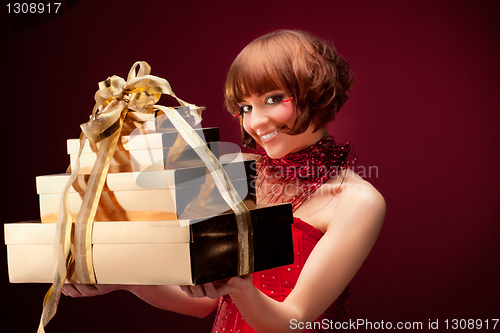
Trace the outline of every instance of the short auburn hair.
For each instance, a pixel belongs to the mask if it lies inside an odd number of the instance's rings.
[[[291,135],[303,133],[312,124],[314,131],[321,129],[328,123],[334,120],[336,114],[347,100],[349,91],[354,81],[347,62],[336,50],[334,46],[321,39],[303,31],[293,30],[279,30],[255,39],[240,52],[230,67],[225,84],[225,106],[234,115],[239,115],[240,111],[239,104],[247,97],[253,95],[259,96],[275,90],[285,90],[292,98],[297,116],[294,126],[286,133]],[[248,147],[255,148],[255,140],[243,129],[242,116],[240,120],[243,145]]]

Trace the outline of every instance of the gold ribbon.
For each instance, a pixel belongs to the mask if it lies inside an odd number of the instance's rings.
[[[193,148],[207,166],[222,196],[235,213],[238,227],[239,260],[238,265],[238,275],[247,274],[253,272],[253,248],[251,219],[247,208],[233,187],[223,167],[196,133],[173,108],[156,105],[162,94],[167,94],[175,98],[181,106],[188,106],[196,124],[200,122],[202,108],[179,99],[173,92],[167,80],[150,75],[151,67],[145,62],[141,61],[134,64],[130,70],[126,81],[117,76],[113,76],[99,83],[99,89],[95,95],[96,104],[93,109],[89,122],[81,125],[80,149],[70,177],[62,193],[55,240],[55,264],[53,284],[44,298],[43,311],[37,333],[45,333],[44,328],[55,315],[63,286],[74,261],[79,283],[92,284],[96,283],[92,260],[92,226],[110,163],[116,147],[126,115],[129,110],[145,113],[152,113],[158,109],[163,110],[181,135]],[[68,203],[68,193],[79,172],[79,160],[87,138],[93,145],[101,141],[95,164],[92,170],[75,226],[74,239],[75,244],[74,253],[71,253],[71,243],[72,221]]]

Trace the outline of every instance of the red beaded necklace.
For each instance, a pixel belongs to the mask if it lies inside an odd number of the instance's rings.
[[[351,147],[349,143],[341,144],[337,144],[332,137],[327,137],[322,139],[306,149],[296,152],[290,153],[278,159],[272,159],[266,154],[261,155],[257,161],[257,180],[261,187],[264,180],[269,184],[272,184],[272,189],[265,196],[267,202],[274,203],[283,198],[285,193],[289,193],[290,187],[294,194],[291,198],[285,201],[291,203],[294,211],[313,193],[324,183],[329,179],[335,176],[339,171],[347,168],[355,161],[355,157],[350,157]]]

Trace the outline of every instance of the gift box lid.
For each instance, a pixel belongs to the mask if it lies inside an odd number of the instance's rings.
[[[49,244],[53,244],[57,225],[55,223],[47,224],[40,223],[40,221],[31,221],[29,222],[5,223],[4,226],[4,237],[6,245],[13,245],[30,244],[34,245]]]
[[[277,204],[259,204],[254,207],[249,207],[253,226],[253,232],[259,232],[274,228],[280,227],[293,224],[293,216],[291,212],[291,205],[288,203],[281,203]],[[230,211],[208,218],[178,220],[183,225],[188,221],[192,226],[194,238],[208,236],[207,230],[212,229],[219,229],[232,234],[233,236],[237,234],[234,212]]]
[[[238,236],[234,213],[230,212],[206,218],[163,221],[117,221],[93,222],[92,244],[135,244],[180,242],[191,243],[212,237],[221,238]],[[23,244],[53,244],[57,225],[56,223],[40,223],[40,221],[9,223],[4,224],[5,245]],[[270,229],[291,225],[294,221],[291,217],[289,204],[259,205],[255,208],[250,210],[254,233],[264,232]]]
[[[92,243],[95,244],[134,244],[157,243],[174,243],[181,242],[185,243],[190,242],[190,235],[189,228],[181,226],[180,220],[173,220],[169,221],[143,221],[135,222],[131,221],[121,222],[94,222]]]
[[[237,228],[235,216],[233,212],[227,212],[222,214],[210,217],[194,219],[187,219],[164,221],[126,221],[94,222],[92,244],[140,244],[151,243],[184,242],[194,243],[210,238],[222,239],[228,237],[237,237]],[[290,204],[266,204],[251,208],[250,211],[254,234],[268,231],[270,229],[293,225],[293,220]]]
[[[187,144],[178,132],[148,133],[143,135],[140,130],[136,130],[129,135],[121,136],[116,149],[119,150],[136,150],[159,149],[167,148],[176,146],[186,146]],[[208,128],[193,129],[205,143],[210,142],[216,142],[220,141],[219,127],[212,127]],[[77,154],[80,146],[80,139],[67,139],[67,154]],[[86,140],[83,153],[91,153],[96,152],[99,145],[93,146]]]
[[[109,166],[108,173],[129,172],[135,172],[159,170],[168,170],[188,167],[205,165],[203,161],[190,145],[181,146],[158,149],[130,150],[115,150]],[[83,153],[78,160],[78,154],[70,154],[70,163],[73,167],[79,162],[79,174],[90,174],[97,160],[97,153],[93,152],[91,153]],[[219,158],[219,142],[208,142],[206,147],[211,151],[215,158]]]
[[[189,243],[191,239],[189,228],[188,226],[181,226],[180,220],[173,220],[169,221],[128,221],[94,222],[92,244],[131,244],[178,243]],[[16,223],[7,223],[4,225],[5,245],[17,245],[26,244],[33,245],[54,244],[57,225],[56,223],[29,223],[20,222]]]
[[[133,172],[111,173],[107,174],[106,186],[110,191],[131,190],[160,189],[175,188],[198,186],[205,184],[207,175],[211,177],[205,166],[197,166],[171,170],[166,170]],[[62,193],[63,190],[70,176],[69,174],[56,174],[36,177],[37,194],[56,193]],[[250,160],[248,161],[240,161],[224,164],[223,166],[230,180],[235,180],[251,178],[255,178],[255,161]],[[72,192],[84,192],[88,182],[89,175],[80,174],[70,190]]]

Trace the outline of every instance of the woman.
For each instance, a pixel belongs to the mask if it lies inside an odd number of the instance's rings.
[[[76,297],[103,294],[116,289],[127,289],[149,303],[163,309],[201,317],[209,314],[218,306],[213,332],[277,332],[300,331],[304,329],[308,332],[334,331],[334,322],[347,319],[348,285],[368,255],[377,238],[385,216],[385,201],[377,190],[349,169],[349,146],[337,144],[328,135],[326,127],[347,100],[352,81],[347,63],[335,50],[324,41],[301,31],[282,30],[258,38],[248,45],[237,57],[230,68],[226,82],[226,105],[229,111],[240,119],[244,146],[254,147],[258,143],[266,152],[258,159],[257,202],[291,202],[294,210],[293,236],[294,240],[295,264],[215,283],[177,288],[172,286],[65,286],[64,294]]]

